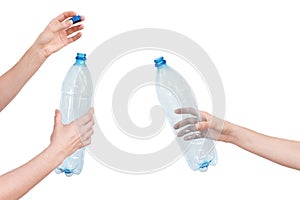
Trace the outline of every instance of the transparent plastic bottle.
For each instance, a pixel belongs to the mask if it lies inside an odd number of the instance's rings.
[[[87,113],[90,108],[93,89],[91,76],[89,71],[85,63],[86,58],[86,54],[77,53],[76,61],[74,65],[70,68],[63,82],[61,93],[60,110],[62,114],[62,123],[67,124],[80,117]],[[64,172],[67,177],[71,176],[74,174],[80,174],[82,170],[84,161],[85,148],[81,148],[65,159],[63,163],[55,169],[56,173],[60,173]]]
[[[176,71],[166,64],[166,62],[163,57],[161,57],[154,60],[157,69],[156,78],[156,90],[159,101],[164,110],[166,114],[167,119],[174,133],[176,134],[185,127],[178,130],[173,128],[174,124],[186,118],[191,117],[197,118],[197,121],[201,121],[201,115],[196,116],[189,114],[177,114],[173,111],[178,108],[193,108],[198,111],[198,107],[193,93],[190,87],[184,78]],[[211,139],[202,138],[186,141],[181,137],[175,137],[180,147],[184,154],[185,159],[192,170],[199,170],[203,172],[207,170],[209,165],[215,165],[217,161],[217,153],[214,145],[214,141],[210,140]]]

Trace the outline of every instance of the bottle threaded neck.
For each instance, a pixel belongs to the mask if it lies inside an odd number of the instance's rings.
[[[77,53],[75,65],[82,66],[87,66],[85,64],[86,58],[86,54],[82,53]]]
[[[165,61],[163,57],[160,57],[154,60],[155,64],[155,66],[159,68],[160,67],[164,65],[166,65],[166,59]]]
[[[86,54],[82,53],[77,53],[76,60],[80,60],[85,61],[86,59]]]

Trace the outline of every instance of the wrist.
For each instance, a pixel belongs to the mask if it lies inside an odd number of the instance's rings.
[[[234,144],[235,142],[236,134],[238,131],[236,130],[238,126],[230,122],[226,121],[224,121],[223,132],[222,130],[222,135],[226,136],[226,141],[224,141],[230,143]]]
[[[55,146],[51,144],[47,147],[46,151],[48,151],[50,155],[53,155],[53,159],[56,159],[53,161],[56,165],[56,166],[60,165],[64,160],[67,156],[66,153]]]
[[[41,62],[43,63],[50,55],[48,55],[46,54],[46,50],[44,49],[39,45],[35,43],[30,47],[29,51],[33,52],[34,56],[35,54],[35,59],[37,59]]]

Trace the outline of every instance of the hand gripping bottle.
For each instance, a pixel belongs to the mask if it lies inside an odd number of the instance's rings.
[[[193,93],[187,82],[185,80],[179,73],[166,64],[166,62],[162,56],[154,61],[157,69],[156,78],[156,88],[158,99],[166,114],[167,119],[174,133],[177,135],[178,131],[182,130],[184,127],[178,130],[173,129],[174,124],[186,118],[191,117],[196,118],[197,121],[201,121],[201,116],[198,114],[197,116],[189,114],[177,114],[173,111],[178,108],[192,108],[198,111],[197,104]],[[217,157],[216,150],[214,145],[214,141],[206,138],[205,137],[186,141],[181,137],[175,137],[180,147],[184,154],[185,159],[192,170],[199,170],[203,172],[207,170],[209,165],[215,165],[217,161]],[[206,131],[202,133],[198,131],[193,131],[205,135]]]
[[[63,82],[61,93],[60,110],[62,114],[62,123],[67,124],[80,117],[87,113],[91,105],[91,101],[93,89],[91,76],[89,71],[85,63],[86,58],[86,54],[77,53],[76,61],[74,65],[70,68]],[[60,166],[55,169],[56,173],[60,173],[64,172],[66,176],[70,177],[74,174],[78,174],[82,171],[84,160],[85,148],[83,147],[75,152],[64,160],[64,161]]]

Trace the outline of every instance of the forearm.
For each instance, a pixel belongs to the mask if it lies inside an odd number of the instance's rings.
[[[42,52],[37,46],[38,45],[32,45],[26,52],[19,61],[19,62],[15,64],[12,68],[0,77],[0,111],[2,111],[11,101],[18,93],[26,83],[40,67],[46,59]]]
[[[30,161],[22,166],[5,174],[0,177],[0,200],[9,199],[18,199],[28,192],[31,189],[51,172],[63,161],[65,155],[61,152],[56,152],[58,151],[54,148],[50,146]]]
[[[257,155],[279,164],[288,167],[300,170],[300,142],[273,137],[258,133],[252,130],[239,126],[229,123],[230,128],[231,132],[230,133],[229,142]]]

